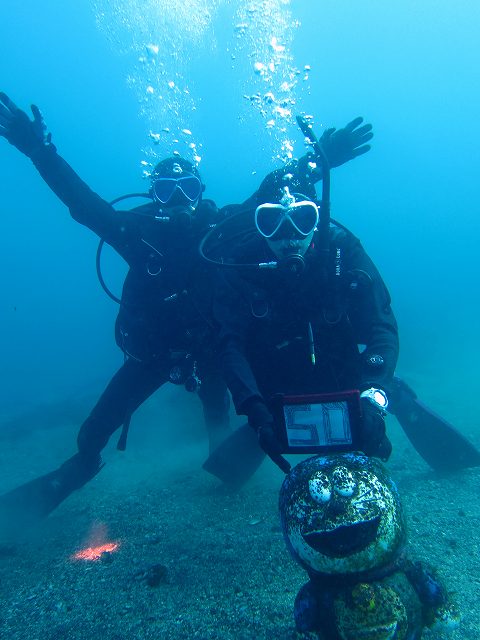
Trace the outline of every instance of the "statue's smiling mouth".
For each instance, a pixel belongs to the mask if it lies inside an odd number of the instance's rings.
[[[345,624],[344,629],[347,633],[354,634],[360,639],[362,637],[374,637],[379,639],[377,640],[391,640],[395,637],[398,626],[398,622],[393,622],[372,626],[367,626],[361,631],[362,635],[358,635],[360,632],[357,627],[350,629]],[[354,635],[350,635],[347,637],[354,637]]]
[[[332,530],[320,532],[316,531],[302,534],[304,541],[314,550],[328,557],[345,557],[366,548],[377,536],[377,532],[380,522],[380,515],[370,520],[347,525],[342,525]]]

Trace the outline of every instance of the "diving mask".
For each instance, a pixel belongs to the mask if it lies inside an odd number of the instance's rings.
[[[151,189],[151,193],[154,199],[161,204],[170,206],[181,204],[182,199],[184,204],[191,204],[199,200],[203,190],[203,186],[201,182],[195,175],[189,174],[178,178],[168,177],[158,177],[152,182]]]
[[[285,187],[285,194],[281,202],[276,204],[270,203],[265,203],[258,206],[255,212],[255,220],[256,228],[263,237],[267,239],[296,236],[301,238],[305,238],[311,234],[317,226],[319,219],[319,214],[317,205],[312,201],[300,194],[290,194],[287,187]]]

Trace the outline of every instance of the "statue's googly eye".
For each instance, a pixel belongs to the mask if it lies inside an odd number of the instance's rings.
[[[356,487],[356,483],[354,478],[351,472],[345,467],[341,466],[336,468],[333,472],[332,477],[332,482],[334,487],[334,491],[339,495],[345,497],[349,497],[353,495],[355,491]]]
[[[311,477],[309,481],[309,491],[311,496],[316,502],[323,503],[327,503],[331,498],[331,493],[332,495],[329,479],[327,475],[321,472],[317,472]]]

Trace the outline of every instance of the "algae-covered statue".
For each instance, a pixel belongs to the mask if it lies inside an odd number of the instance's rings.
[[[458,625],[458,616],[444,586],[434,571],[422,563],[411,560],[406,553],[406,531],[405,520],[397,490],[385,467],[377,460],[355,453],[311,457],[299,464],[286,476],[280,494],[280,510],[283,534],[291,554],[308,573],[310,580],[300,590],[296,598],[294,611],[297,630],[301,632],[315,632],[323,640],[416,640],[421,638],[424,627],[441,630],[452,629]]]

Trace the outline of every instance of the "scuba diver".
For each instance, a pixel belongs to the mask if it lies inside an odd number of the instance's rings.
[[[387,410],[396,416],[415,448],[435,470],[448,471],[480,464],[480,454],[472,444],[451,425],[422,404],[408,385],[394,375],[399,350],[398,331],[388,291],[377,269],[357,238],[341,224],[330,218],[330,182],[328,158],[306,119],[298,116],[297,121],[314,152],[307,161],[278,171],[266,177],[257,193],[256,207],[240,222],[226,220],[206,235],[201,244],[201,253],[206,261],[218,266],[218,283],[213,308],[219,327],[218,348],[220,365],[238,414],[246,415],[263,451],[287,474],[291,466],[281,453],[293,453],[287,433],[278,426],[286,422],[296,405],[317,394],[339,395],[353,389],[359,394],[356,427],[356,447],[368,455],[388,460],[392,447],[386,433],[385,418]],[[251,437],[252,430],[245,426],[238,429],[221,444],[204,464],[204,468],[223,479],[232,473],[232,451]],[[322,199],[317,201],[314,175],[318,163],[322,168]],[[293,396],[293,404],[278,411],[279,398]],[[305,416],[295,427],[313,421]]]
[[[223,269],[214,305],[214,315],[220,325],[219,356],[225,380],[231,392],[237,413],[245,415],[257,434],[262,448],[284,472],[289,470],[289,464],[280,454],[274,433],[274,420],[271,399],[277,394],[301,395],[338,392],[351,389],[360,389],[362,410],[361,451],[387,460],[392,450],[385,431],[384,413],[398,355],[398,333],[387,290],[377,270],[356,237],[337,223],[319,230],[319,213],[313,186],[307,176],[280,173],[265,180],[258,191],[255,218],[256,231],[232,256],[233,263],[241,265],[258,263],[266,268]],[[321,232],[327,235],[328,247],[324,252],[325,239],[320,237]],[[358,344],[366,345],[360,354]]]
[[[180,157],[168,158],[158,163],[153,172],[146,204],[127,211],[119,211],[91,190],[58,154],[38,108],[32,105],[33,121],[5,95],[0,92],[0,135],[28,157],[51,189],[69,209],[73,218],[93,231],[116,250],[127,262],[129,269],[124,285],[115,331],[117,343],[125,355],[124,363],[113,377],[85,422],[81,425],[77,440],[78,452],[57,469],[0,497],[0,511],[34,522],[47,515],[75,490],[80,488],[97,474],[103,465],[100,453],[116,430],[124,426],[118,447],[124,450],[127,430],[132,414],[147,398],[166,382],[183,384],[187,390],[197,391],[202,402],[211,451],[229,432],[229,398],[226,386],[216,365],[211,314],[211,267],[199,259],[198,248],[200,240],[207,230],[234,211],[245,207],[238,205],[218,209],[212,201],[203,198],[204,185],[195,166]],[[368,151],[372,125],[362,125],[362,118],[357,118],[341,130],[328,129],[324,135],[331,165],[337,166]],[[321,179],[321,171],[316,171],[315,179]],[[256,201],[253,195],[246,203]]]

